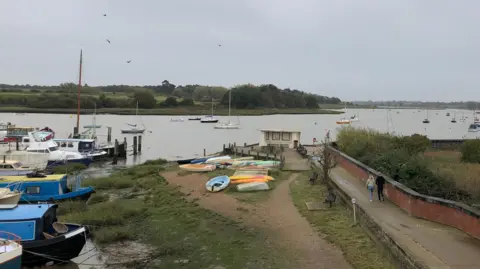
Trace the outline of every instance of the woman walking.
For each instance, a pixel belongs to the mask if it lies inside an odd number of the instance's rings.
[[[371,202],[373,199],[373,194],[374,190],[375,182],[373,175],[369,175],[368,180],[367,178],[366,186],[369,192],[369,198]]]

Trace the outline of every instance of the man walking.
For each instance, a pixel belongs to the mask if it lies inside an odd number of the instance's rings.
[[[385,178],[381,175],[376,177],[376,181],[378,196],[379,201],[384,201],[384,196],[383,191],[385,182]]]

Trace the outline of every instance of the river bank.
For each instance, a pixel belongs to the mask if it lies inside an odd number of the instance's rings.
[[[297,109],[242,109],[232,110],[232,115],[237,116],[255,116],[264,115],[287,114],[341,114],[345,112],[329,109],[304,109],[301,108]],[[188,107],[178,107],[176,108],[141,109],[138,110],[138,115],[172,115],[170,116],[205,115],[211,113],[205,109]],[[75,114],[77,113],[76,109],[37,108],[19,107],[0,107],[0,113],[16,113],[49,114]],[[97,114],[131,115],[136,115],[136,109],[127,108],[100,108],[96,110]],[[228,109],[216,109],[213,115],[225,116],[229,114]],[[94,109],[81,109],[81,114],[94,114]]]

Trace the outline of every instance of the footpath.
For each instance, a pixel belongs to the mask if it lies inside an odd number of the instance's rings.
[[[409,215],[394,204],[388,201],[380,202],[375,192],[374,200],[370,203],[368,192],[364,184],[361,180],[356,178],[341,167],[337,167],[332,170],[331,174],[332,180],[336,182],[347,194],[356,199],[356,203],[379,224],[382,229],[400,246],[410,255],[420,262],[433,269],[480,269],[480,241],[454,228],[447,226],[423,220]]]

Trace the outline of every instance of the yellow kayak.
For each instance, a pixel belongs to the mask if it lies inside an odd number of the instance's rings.
[[[268,181],[273,180],[273,177],[265,175],[237,175],[235,176],[231,176],[230,179],[232,181],[240,180],[251,179],[264,179]]]
[[[249,178],[247,179],[242,179],[238,180],[230,181],[231,184],[241,184],[246,183],[261,182],[265,182],[265,183],[269,181],[268,179],[264,178]]]

